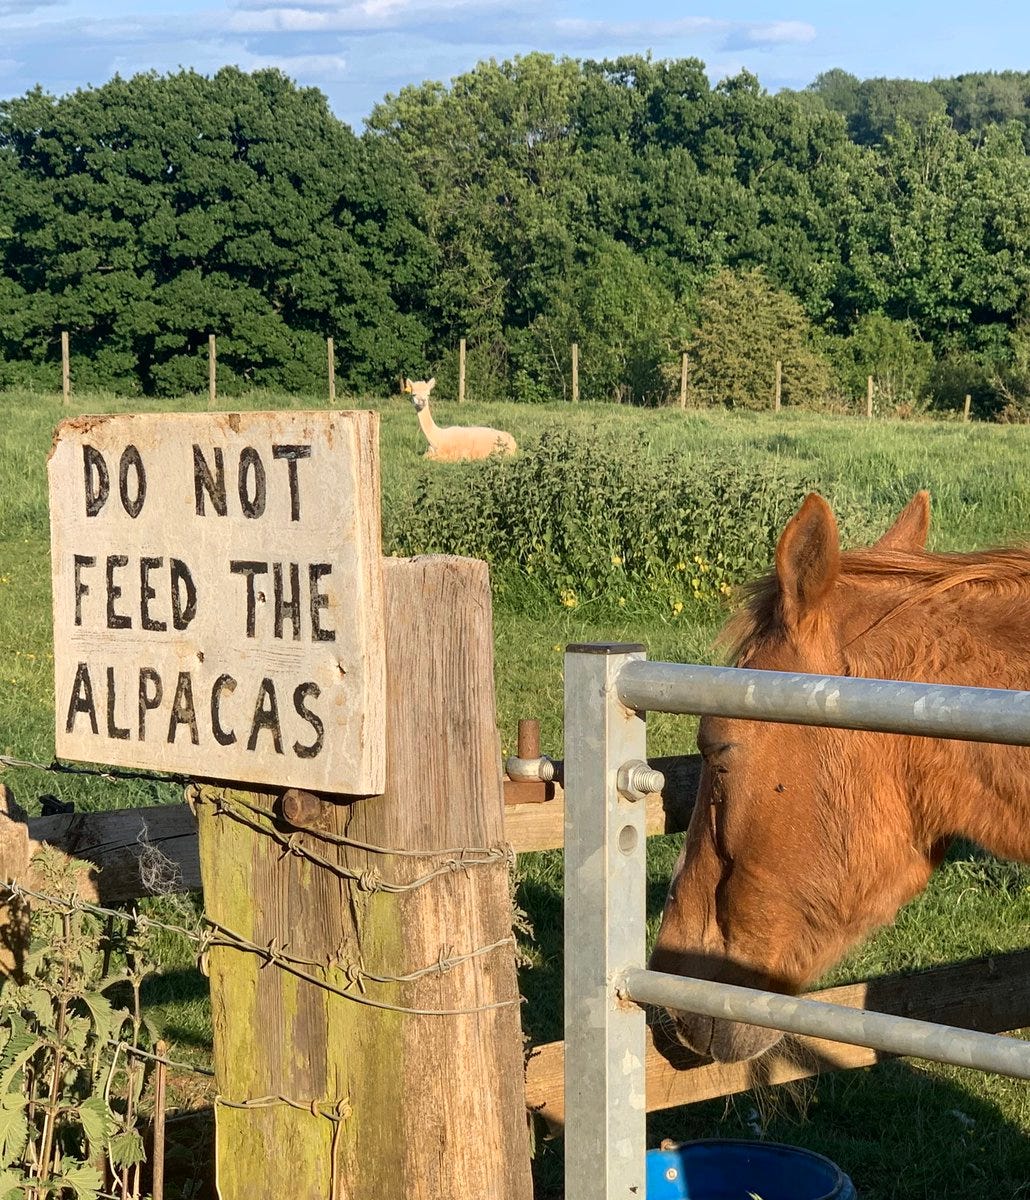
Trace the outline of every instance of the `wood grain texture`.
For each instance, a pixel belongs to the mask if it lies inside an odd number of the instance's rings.
[[[297,1195],[369,1200],[463,1200],[468,1196],[528,1200],[531,1192],[519,1004],[457,1016],[420,1016],[367,1006],[329,994],[239,951],[217,949],[210,956],[216,1068],[220,1093],[234,1099],[282,1094],[301,1103],[341,1104],[346,1113],[337,1141],[334,1191],[332,1122],[286,1106],[247,1111],[219,1106],[217,1137],[218,1181],[222,1200]],[[411,882],[442,864],[439,848],[501,846],[504,828],[493,692],[490,591],[484,563],[436,557],[385,563],[387,650],[387,786],[383,795],[327,806],[333,832],[375,845],[426,852],[416,858],[373,854],[300,833],[297,844],[358,873],[374,869],[391,882]],[[505,944],[449,971],[406,982],[366,983],[365,997],[401,1007],[436,1010],[474,1009],[517,998],[507,862],[451,870],[410,893],[369,892],[269,843],[218,808],[220,794],[232,806],[235,794],[208,789],[200,806],[202,875],[208,914],[263,946],[273,942],[302,958],[358,963],[368,973],[395,977],[499,941]],[[326,973],[339,987],[348,983],[343,965]]]
[[[903,976],[899,975],[808,993],[808,998],[993,1033],[1030,1027],[1030,993],[1026,987],[1030,972],[1029,950],[976,960]],[[649,1029],[647,1051],[647,1111],[655,1111],[729,1095],[759,1087],[798,1080],[829,1071],[868,1066],[890,1056],[866,1048],[814,1038],[791,1037],[788,1052],[775,1049],[759,1059],[746,1063],[720,1064],[702,1060],[678,1046],[656,1045]],[[556,1132],[564,1123],[563,1042],[534,1048],[527,1066],[527,1104]]]

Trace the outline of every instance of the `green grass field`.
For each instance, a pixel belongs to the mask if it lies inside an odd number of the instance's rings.
[[[559,424],[641,447],[646,455],[676,454],[684,472],[703,472],[713,452],[754,463],[797,467],[842,512],[845,540],[876,536],[917,488],[930,488],[934,507],[932,549],[969,549],[1024,539],[1030,534],[1030,428],[957,423],[898,423],[818,416],[634,410],[610,406],[439,406],[439,423],[484,423],[512,430],[522,443]],[[1011,1081],[904,1060],[807,1084],[656,1115],[651,1122],[653,1137],[764,1136],[818,1148],[850,1173],[863,1200],[957,1200],[971,1196],[1030,1197],[1030,1087]],[[48,763],[53,753],[49,544],[45,464],[55,424],[71,412],[131,411],[133,404],[103,396],[80,396],[67,411],[53,397],[5,393],[0,498],[0,748],[5,755]],[[616,595],[580,596],[573,608],[509,573],[495,586],[495,665],[501,742],[506,753],[513,749],[518,717],[540,717],[545,751],[561,755],[562,650],[568,641],[642,640],[653,658],[704,661],[727,609],[715,598],[674,609],[635,596],[621,606]],[[1030,868],[1001,864],[966,848],[944,863],[925,895],[837,969],[829,983],[942,963],[1030,945]],[[526,1031],[537,1044],[561,1037],[561,860],[556,852],[520,858],[520,900],[534,927],[522,980]],[[176,1057],[205,1062],[211,1040],[206,988],[183,947],[168,943],[165,972],[147,986],[148,1007]],[[423,444],[406,398],[356,402],[381,410],[384,524],[400,522],[410,507]],[[114,784],[12,768],[2,775],[31,814],[45,792],[87,809],[178,800],[175,788],[148,782]],[[693,751],[693,720],[656,715],[649,718],[649,749],[655,755]],[[655,924],[678,839],[659,838],[649,846],[650,913]],[[560,1196],[560,1155],[553,1143],[536,1148],[540,1196]],[[241,408],[317,407],[319,403],[260,393],[232,403]],[[206,397],[181,401],[173,407],[206,409]],[[181,1080],[178,1097],[190,1102],[190,1084]],[[460,476],[464,467],[437,467]]]

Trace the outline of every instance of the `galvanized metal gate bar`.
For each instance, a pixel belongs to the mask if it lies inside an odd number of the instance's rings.
[[[618,678],[618,696],[630,709],[686,714],[711,714],[755,720],[856,729],[1021,745],[1030,744],[1030,692],[934,684],[644,661],[627,665]]]
[[[1030,1079],[1030,1048],[1024,1043],[965,1030],[645,971],[645,830],[643,805],[629,791],[619,795],[619,768],[646,757],[643,714],[649,711],[726,715],[741,718],[1024,745],[1030,743],[1030,692],[1023,692],[648,662],[641,645],[570,645],[565,660],[565,1200],[645,1200],[644,1015],[635,1001],[670,1006]]]
[[[988,1071],[1022,1079],[1030,1079],[1030,1043],[941,1024],[747,988],[633,968],[615,985],[626,997],[644,1003],[754,1024],[769,1028],[857,1045],[895,1054],[914,1056],[938,1062]]]
[[[644,1199],[646,1108],[644,1088],[645,1013],[639,1006],[618,1001],[613,984],[616,973],[629,965],[643,965],[646,907],[644,858],[646,842],[645,805],[619,797],[617,782],[619,768],[628,761],[646,757],[644,717],[620,704],[614,682],[625,665],[645,653],[640,645],[569,646],[565,660],[565,754],[564,999],[566,1111],[574,1117],[565,1128],[566,1200]]]

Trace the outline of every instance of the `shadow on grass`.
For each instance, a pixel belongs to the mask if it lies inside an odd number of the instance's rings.
[[[1003,1200],[1030,1200],[1030,1088],[1028,1084],[913,1060],[886,1060],[875,1065],[778,1086],[763,1085],[760,1059],[755,1072],[756,1087],[733,1096],[655,1113],[648,1118],[648,1146],[657,1147],[664,1138],[679,1141],[716,1137],[764,1138],[811,1149],[833,1160],[852,1178],[861,1200],[963,1200],[973,1196]],[[522,994],[528,999],[522,1015],[530,1045],[541,1045],[562,1039],[562,864],[560,852],[528,857],[517,896],[533,927],[534,965],[520,973]],[[563,1195],[562,1138],[548,1138],[538,1126],[534,1158],[534,1179],[536,1200],[559,1200]],[[654,918],[663,906],[668,877],[662,863],[676,849],[673,844],[652,857],[649,844],[647,911]],[[1007,883],[1014,868],[967,852],[968,871],[987,871]],[[869,1008],[878,1008],[874,980],[867,995]],[[761,1196],[760,1180],[752,1190]]]
[[[667,1138],[677,1142],[708,1138],[764,1139],[810,1149],[831,1159],[852,1179],[860,1200],[966,1200],[972,1197],[1012,1200],[1030,1200],[1030,1140],[1023,1125],[1007,1116],[1000,1105],[977,1094],[978,1074],[893,1059],[871,1067],[831,1074],[794,1084],[758,1088],[726,1098],[649,1115],[646,1142],[651,1149]],[[563,1189],[562,1138],[537,1143],[534,1165],[535,1200],[561,1200]],[[755,1179],[752,1191],[762,1195],[761,1180]],[[1013,1094],[1027,1085],[1011,1081]]]

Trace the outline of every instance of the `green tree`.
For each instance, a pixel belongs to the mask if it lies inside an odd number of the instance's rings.
[[[887,141],[877,160],[877,179],[849,235],[850,304],[860,313],[879,310],[898,319],[909,319],[939,349],[986,349],[1003,345],[1023,310],[1030,287],[1030,162],[1016,126],[990,130],[980,144],[956,132],[944,115],[936,115],[919,131],[904,123]]]
[[[0,356],[42,363],[52,356],[60,327],[70,329],[78,382],[161,393],[200,388],[206,376],[204,353],[209,331],[219,336],[220,385],[229,391],[242,382],[311,390],[324,382],[324,338],[335,334],[342,374],[354,386],[367,386],[391,376],[407,355],[420,351],[427,332],[414,306],[413,275],[424,280],[432,256],[418,228],[418,196],[403,186],[395,167],[378,158],[331,115],[321,93],[298,88],[277,71],[244,72],[227,67],[209,79],[189,71],[166,77],[142,75],[57,99],[38,90],[0,106],[0,209],[12,231],[0,244],[7,292],[0,292]]]
[[[860,318],[849,338],[845,341],[840,370],[841,380],[851,397],[864,396],[868,377],[873,376],[876,403],[883,411],[916,410],[925,407],[929,400],[929,386],[934,363],[932,348],[920,339],[912,322],[892,320],[881,313],[870,313]]]
[[[691,345],[691,390],[700,403],[755,410],[768,409],[773,403],[775,362],[782,363],[782,403],[802,407],[819,407],[826,403],[830,393],[831,375],[828,363],[813,345],[813,328],[800,303],[789,294],[773,287],[759,268],[744,273],[722,270],[707,283],[698,302],[698,321]]]
[[[621,242],[601,238],[569,287],[558,290],[548,308],[524,330],[514,333],[512,355],[516,395],[528,399],[568,398],[570,343],[579,344],[579,386],[582,399],[657,405],[669,400],[674,385],[675,365],[685,341],[685,322],[679,305],[644,262]]]

